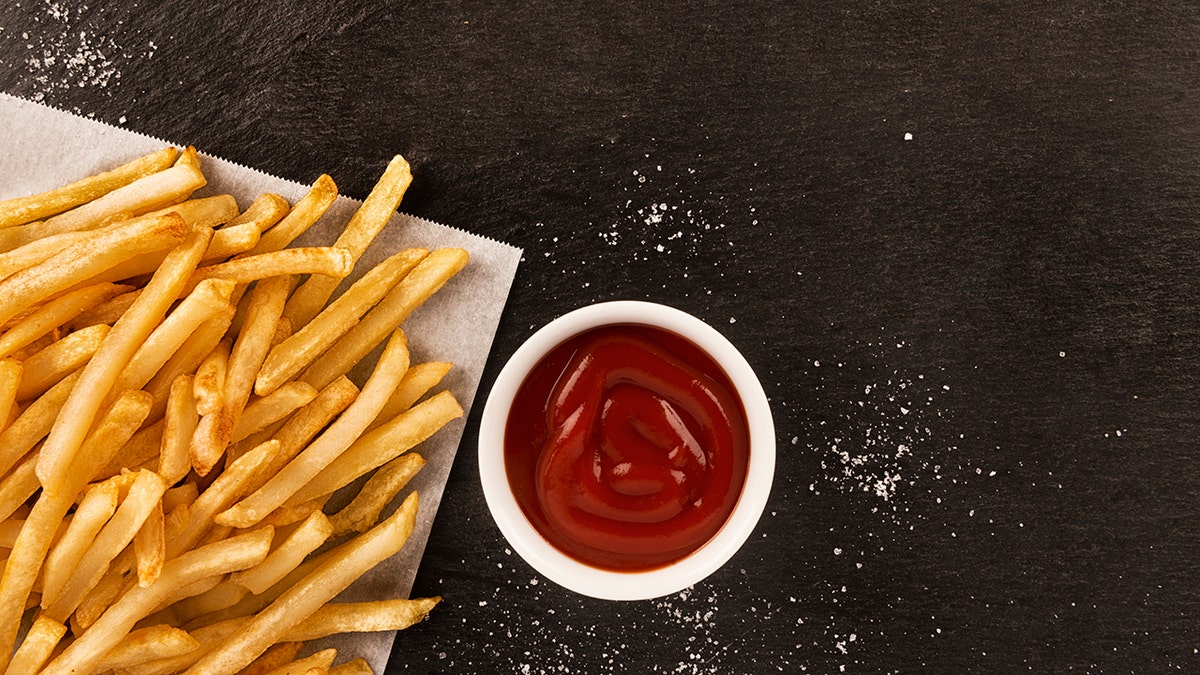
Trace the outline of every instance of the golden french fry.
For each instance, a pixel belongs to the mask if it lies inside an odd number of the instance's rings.
[[[352,271],[352,261],[347,251],[333,247],[309,247],[305,248],[295,248],[238,258],[222,263],[198,268],[189,280],[188,289],[207,278],[219,278],[228,279],[240,284],[273,277],[301,274],[328,276],[341,279]]]
[[[180,506],[190,506],[198,498],[199,492],[199,488],[195,482],[189,481],[168,489],[164,494],[162,502],[164,512],[168,521],[176,508]]]
[[[265,396],[290,379],[319,356],[356,323],[365,312],[380,301],[428,252],[424,249],[407,249],[390,257],[369,271],[326,308],[304,325],[300,330],[271,350],[256,379],[255,390],[259,396]]]
[[[119,388],[143,388],[199,326],[230,306],[229,299],[234,287],[233,283],[225,280],[211,279],[203,282],[184,298],[149,335],[133,355],[113,386]]]
[[[6,563],[0,582],[0,644],[14,644],[23,611],[59,524],[74,502],[75,497],[95,472],[108,462],[119,447],[123,445],[144,420],[150,406],[150,395],[140,391],[127,391],[121,393],[87,436],[65,471],[56,490],[44,489],[34,505]],[[0,648],[0,665],[8,667],[9,652]]]
[[[396,458],[384,465],[368,479],[354,499],[329,519],[333,528],[333,536],[340,536],[349,532],[361,532],[374,525],[383,510],[420,470],[426,463],[423,457],[415,453],[407,453]]]
[[[7,672],[18,673],[37,673],[47,661],[67,631],[66,625],[45,616],[39,616],[34,621],[18,649],[13,655]]]
[[[43,594],[42,607],[46,616],[65,622],[87,593],[98,584],[116,556],[130,544],[149,516],[160,503],[161,497],[167,486],[155,472],[143,470],[138,473],[125,498],[115,513],[78,561],[72,573],[57,596],[50,599]]]
[[[293,570],[311,553],[323,544],[333,532],[333,526],[329,518],[320,511],[315,511],[297,527],[257,566],[232,574],[229,581],[240,586],[255,594],[260,594],[282,579]]]
[[[10,421],[10,414],[15,412],[17,395],[23,372],[22,364],[12,359],[0,359],[0,431],[7,427]]]
[[[227,194],[220,194],[211,196],[186,200],[170,206],[145,214],[146,215],[162,215],[168,212],[174,212],[181,216],[189,226],[198,226],[216,228],[237,218],[240,213],[235,198]]]
[[[76,565],[93,540],[116,511],[118,503],[118,487],[115,480],[107,480],[88,489],[76,510],[72,522],[58,542],[48,553],[44,562],[42,594],[43,600],[57,598]]]
[[[337,654],[336,649],[330,648],[315,653],[311,655],[280,666],[269,672],[269,675],[307,675],[311,672],[320,673],[327,671]]]
[[[293,281],[289,276],[265,278],[253,291],[246,321],[230,353],[222,407],[216,413],[202,416],[188,453],[194,469],[202,476],[207,474],[217,462],[231,441],[234,430],[253,389],[253,380],[267,353],[275,325],[278,321]]]
[[[297,409],[307,404],[315,398],[318,392],[311,385],[301,382],[290,382],[278,388],[270,394],[247,405],[239,419],[231,438],[234,442],[239,441],[277,421],[281,420]]]
[[[358,657],[333,667],[329,671],[329,675],[374,675],[374,672],[370,665],[365,659]]]
[[[352,264],[359,259],[380,231],[395,214],[396,210],[412,180],[411,170],[406,160],[397,154],[391,161],[369,195],[346,225],[333,246],[349,251]],[[320,311],[339,284],[339,279],[328,277],[311,277],[295,291],[284,313],[296,325],[305,325]]]
[[[21,381],[15,393],[17,400],[26,400],[39,396],[71,373],[79,369],[90,360],[111,330],[108,326],[101,324],[74,332],[48,346],[24,360]]]
[[[64,405],[39,454],[38,474],[44,489],[52,493],[62,487],[62,479],[99,409],[108,398],[113,385],[139,345],[162,319],[171,303],[179,296],[188,274],[194,269],[212,234],[211,229],[196,230],[171,252],[138,298],[117,323],[97,352],[83,369],[79,381]]]
[[[17,512],[20,506],[28,501],[36,492],[40,485],[35,474],[36,456],[31,456],[24,460],[0,481],[0,517],[7,518]]]
[[[347,372],[408,317],[414,309],[423,303],[467,263],[468,253],[461,249],[438,249],[428,255],[370,311],[304,372],[300,379],[320,388]]]
[[[286,216],[270,229],[265,231],[258,245],[251,251],[252,255],[281,250],[287,246],[316,222],[334,202],[337,196],[337,187],[328,175],[322,175],[314,182],[309,191],[291,210]]]
[[[149,212],[185,198],[205,183],[203,175],[197,169],[177,166],[144,177],[83,205],[45,220],[0,230],[0,249],[8,250],[46,236],[67,232],[94,229],[103,225],[113,216],[127,212],[138,214]]]
[[[156,581],[165,562],[165,546],[164,513],[161,499],[152,509],[149,515],[136,534],[133,541],[136,561],[139,586],[146,587]]]
[[[149,614],[157,604],[168,597],[172,592],[201,580],[246,568],[261,561],[269,551],[271,535],[269,527],[237,536],[190,551],[166,563],[158,580],[147,588],[135,587],[124,594],[85,631],[59,655],[50,662],[42,672],[46,675],[58,675],[70,673],[91,672],[102,657],[126,636],[138,620]]]
[[[284,639],[300,641],[312,640],[340,633],[359,632],[399,631],[425,619],[430,611],[442,600],[439,596],[429,598],[385,600],[359,603],[327,604],[286,632]]]
[[[172,385],[168,399],[160,449],[158,472],[168,484],[173,484],[183,478],[190,469],[190,461],[188,453],[191,440],[199,421],[199,417],[193,392],[194,387],[191,376],[181,374]]]
[[[104,672],[124,669],[154,660],[173,657],[192,652],[200,647],[200,643],[185,631],[162,623],[131,631],[118,642],[98,662],[92,672]]]
[[[386,347],[362,392],[338,419],[322,434],[258,490],[216,518],[217,523],[234,527],[250,527],[282,504],[294,493],[337,458],[375,417],[407,369],[409,359],[406,337],[398,329]]]
[[[204,256],[203,263],[211,265],[236,255],[248,252],[257,244],[261,237],[261,232],[257,223],[251,222],[238,225],[227,226],[217,230],[209,247]]]
[[[247,224],[254,225],[261,233],[275,225],[288,214],[290,207],[286,199],[279,195],[271,193],[264,193],[257,198],[245,211],[228,223],[225,227],[234,227]]]
[[[79,377],[77,372],[68,376],[27,406],[16,419],[0,433],[0,475],[4,475],[40,441],[48,434],[59,412]]]
[[[101,303],[129,289],[130,287],[104,283],[87,286],[60,296],[46,303],[7,330],[0,334],[0,358],[11,356],[15,352],[70,321],[87,308]]]
[[[291,498],[290,503],[303,502],[334,491],[424,441],[450,421],[462,416],[463,410],[450,392],[440,392],[352,443],[341,455],[327,466],[325,470],[297,490]]]
[[[393,515],[374,528],[339,547],[314,570],[281,595],[237,632],[205,655],[185,672],[191,675],[216,672],[234,672],[246,666],[273,644],[285,639],[286,633],[347,587],[364,572],[399,551],[405,544],[414,527],[418,503],[417,494],[413,493]]]
[[[265,652],[239,673],[239,675],[266,675],[273,672],[277,669],[293,662],[296,658],[298,653],[303,646],[303,642],[282,642],[271,646]]]
[[[450,362],[427,362],[411,366],[375,420],[367,428],[368,433],[412,407],[422,396],[439,383],[452,366]]]
[[[174,148],[169,147],[141,157],[111,170],[96,174],[61,187],[43,193],[0,201],[0,228],[18,225],[56,214],[94,200],[150,174],[165,170],[177,159],[178,151]]]
[[[224,393],[228,362],[232,345],[232,341],[226,338],[221,340],[208,356],[206,356],[197,369],[193,384],[196,410],[203,415],[213,414],[220,410],[224,400]]]
[[[181,625],[197,617],[214,612],[223,610],[235,605],[249,593],[245,588],[227,580],[223,580],[208,590],[175,603],[170,607],[172,623]]]

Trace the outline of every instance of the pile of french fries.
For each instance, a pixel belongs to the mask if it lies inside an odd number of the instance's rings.
[[[418,496],[411,492],[391,515],[383,515],[425,461],[412,449],[463,411],[449,391],[432,394],[450,363],[412,363],[401,322],[467,264],[463,249],[405,249],[382,261],[334,298],[335,290],[396,210],[412,176],[407,162],[397,155],[335,242],[325,247],[289,248],[332,204],[338,192],[329,176],[320,177],[294,206],[278,195],[264,194],[242,211],[230,195],[190,198],[206,182],[196,150],[168,148],[47,193],[0,201],[0,552],[0,667],[10,674],[43,673],[370,673],[361,658],[335,665],[333,649],[301,657],[303,642],[342,632],[400,630],[424,618],[440,598],[338,604],[330,602],[360,575],[400,550],[414,527]],[[360,389],[346,374],[380,344],[387,345]]]

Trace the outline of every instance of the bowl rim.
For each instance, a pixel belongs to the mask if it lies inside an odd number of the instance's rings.
[[[670,595],[698,583],[724,565],[746,542],[764,512],[774,478],[776,443],[773,419],[763,386],[740,351],[717,330],[695,316],[668,305],[638,300],[619,300],[586,305],[558,317],[537,330],[513,353],[493,383],[482,413],[478,444],[478,465],[486,503],[501,533],[517,553],[539,573],[562,587],[587,596],[609,600],[642,600]],[[544,539],[530,523],[511,492],[504,462],[503,443],[506,421],[516,392],[532,368],[551,350],[572,336],[593,328],[617,324],[639,324],[665,329],[691,341],[711,356],[726,371],[745,410],[749,435],[749,462],[745,481],[734,510],[719,531],[696,551],[670,565],[645,571],[616,571],[590,566],[565,554]]]

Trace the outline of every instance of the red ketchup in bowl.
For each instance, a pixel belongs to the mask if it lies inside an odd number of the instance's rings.
[[[603,569],[636,572],[663,567],[699,549],[720,530],[737,503],[748,471],[749,435],[744,409],[723,369],[699,347],[668,331],[644,325],[623,324],[599,327],[580,333],[554,348],[529,373],[516,394],[506,422],[504,445],[505,472],[517,502],[538,532],[555,547],[579,561]]]

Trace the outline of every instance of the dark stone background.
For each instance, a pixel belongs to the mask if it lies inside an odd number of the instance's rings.
[[[430,620],[399,635],[389,672],[767,673],[772,672],[1199,672],[1198,412],[1197,211],[1200,206],[1200,8],[1190,3],[1058,2],[425,3],[327,2],[100,3],[94,0],[23,0],[0,10],[0,89],[305,182],[327,171],[349,196],[363,197],[392,153],[408,156],[417,175],[403,210],[512,243],[525,251],[480,396],[506,358],[537,327],[574,307],[606,299],[645,298],[680,306],[716,326],[745,351],[773,402],[780,452],[775,488],[758,531],[727,567],[687,592],[655,601],[619,604],[580,599],[540,578],[508,548],[486,512],[475,463],[476,404],[414,592],[446,596]]]

